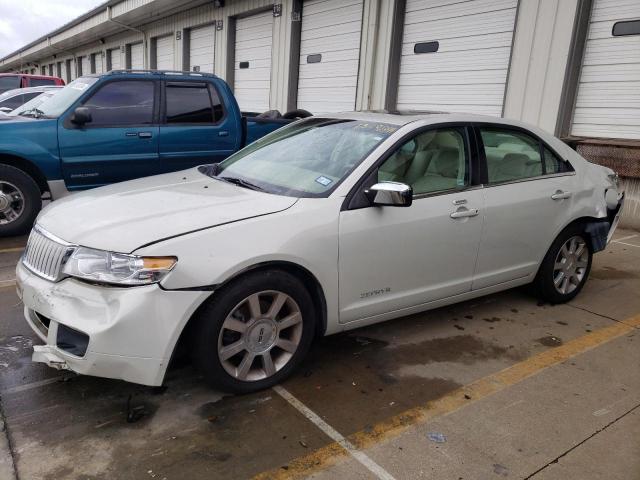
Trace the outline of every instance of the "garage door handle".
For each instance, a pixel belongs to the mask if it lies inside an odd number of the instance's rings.
[[[566,199],[570,198],[572,194],[571,192],[558,190],[550,197],[554,200],[559,200]]]
[[[476,209],[460,209],[450,214],[450,218],[454,219],[472,217],[474,217],[478,215],[480,210]]]

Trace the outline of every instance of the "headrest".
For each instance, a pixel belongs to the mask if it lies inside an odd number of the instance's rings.
[[[459,166],[459,149],[441,149],[432,161],[433,165],[433,171],[441,176],[451,178],[457,178]]]

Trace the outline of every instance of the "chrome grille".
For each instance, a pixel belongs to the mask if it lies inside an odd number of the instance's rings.
[[[32,231],[29,237],[22,259],[23,264],[34,273],[48,280],[54,281],[58,279],[63,265],[73,251],[73,246],[55,237],[36,226]]]

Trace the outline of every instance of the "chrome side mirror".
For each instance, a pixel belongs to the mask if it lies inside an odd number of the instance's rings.
[[[413,191],[412,187],[406,184],[397,182],[382,182],[375,184],[365,192],[369,198],[373,205],[382,206],[388,206],[407,207],[411,206],[413,197]]]

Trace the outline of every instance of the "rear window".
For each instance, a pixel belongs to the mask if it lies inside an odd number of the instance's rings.
[[[6,77],[0,77],[0,93],[11,89],[20,88],[20,82],[21,78],[18,76],[10,76]]]
[[[0,107],[6,107],[12,109],[12,110],[20,106],[38,96],[42,93],[39,92],[31,92],[33,93],[22,94],[14,96],[9,99],[2,101],[0,99]]]
[[[43,79],[31,78],[29,82],[29,86],[34,87],[41,86],[45,86],[56,85],[56,81],[53,79]]]

